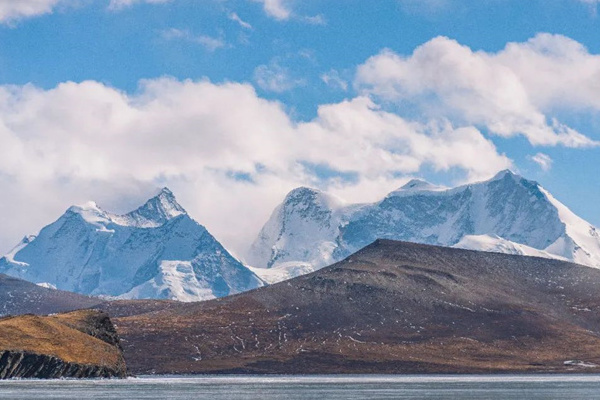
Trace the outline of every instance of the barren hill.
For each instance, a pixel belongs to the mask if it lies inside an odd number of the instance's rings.
[[[114,302],[105,306],[114,318],[121,336],[128,365],[134,373],[360,373],[551,372],[599,372],[600,358],[600,270],[555,260],[456,249],[384,240],[380,240],[344,260],[317,272],[264,288],[226,298],[191,304],[155,301]]]

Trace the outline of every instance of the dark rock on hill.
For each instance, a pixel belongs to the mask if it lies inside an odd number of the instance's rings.
[[[56,357],[20,351],[0,351],[0,379],[21,378],[57,379],[62,378],[109,378],[118,376],[114,370],[106,366],[86,365],[66,362]]]
[[[34,314],[46,314],[69,311],[77,309],[93,307],[103,302],[102,300],[73,293],[45,288],[26,281],[0,274],[0,316],[25,314],[29,313]]]
[[[17,378],[41,378],[45,379],[64,378],[96,378],[127,377],[127,372],[118,336],[107,314],[93,310],[84,310],[65,314],[59,314],[47,317],[28,315],[0,318],[0,379]]]
[[[123,340],[125,356],[132,373],[474,373],[507,372],[600,372],[600,270],[554,260],[455,249],[383,240],[379,240],[345,260],[316,272],[268,287],[222,299],[190,304],[154,301],[114,302],[103,306],[112,316]]]

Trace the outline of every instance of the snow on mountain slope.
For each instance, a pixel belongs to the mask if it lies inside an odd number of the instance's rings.
[[[265,282],[268,284],[272,284],[287,280],[295,277],[313,272],[317,269],[312,265],[308,263],[291,262],[289,263],[280,263],[271,268],[257,268],[248,266],[249,269]]]
[[[334,240],[341,221],[338,210],[343,209],[343,204],[341,200],[317,190],[301,187],[290,192],[286,197],[283,203],[275,209],[272,216],[260,233],[252,248],[251,253],[247,261],[251,265],[271,267],[286,260],[303,261],[301,264],[317,265],[322,266],[334,262],[333,251],[338,247]]]
[[[600,239],[596,228],[575,215],[538,184],[506,170],[487,181],[450,188],[435,186],[421,180],[413,180],[376,203],[368,204],[345,205],[339,201],[333,202],[327,194],[311,189],[303,188],[292,191],[276,209],[252,246],[246,261],[255,267],[291,270],[288,275],[293,276],[295,266],[303,266],[303,270],[316,269],[340,260],[379,238],[446,246],[460,246],[474,249],[559,258],[594,267],[600,268]]]
[[[593,266],[600,267],[600,251],[598,251],[600,240],[600,236],[597,228],[576,215],[564,205],[557,200],[548,192],[542,188],[541,190],[548,200],[557,209],[560,220],[564,222],[565,226],[565,230],[564,234],[545,250],[551,253],[560,255],[577,263]]]
[[[125,294],[118,296],[119,299],[129,299],[152,298],[173,299],[188,302],[211,299],[215,297],[209,282],[200,281],[194,272],[194,268],[191,262],[183,261],[162,261],[160,265],[158,274],[150,280],[135,287]]]
[[[529,256],[553,259],[567,260],[563,257],[540,250],[504,239],[497,236],[481,235],[466,235],[456,244],[452,247],[465,249],[518,255]]]
[[[170,298],[185,301],[202,300],[240,292],[262,286],[262,281],[227,252],[223,247],[204,227],[193,220],[177,202],[171,191],[165,188],[141,207],[125,215],[116,215],[106,212],[92,202],[79,206],[70,207],[58,220],[42,229],[37,237],[24,241],[8,255],[0,259],[0,272],[36,283],[47,283],[60,289],[84,294],[116,297],[127,293],[129,298]]]

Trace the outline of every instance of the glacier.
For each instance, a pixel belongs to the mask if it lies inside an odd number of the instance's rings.
[[[230,295],[263,286],[264,282],[235,258],[201,225],[190,217],[168,188],[163,188],[159,193],[137,209],[124,215],[113,214],[103,210],[94,202],[71,207],[57,220],[44,228],[35,236],[28,236],[10,252],[0,259],[0,272],[35,283],[49,285],[58,289],[89,295],[113,298],[139,299],[146,298],[197,301]]]
[[[524,178],[509,170],[500,172],[490,180],[449,188],[434,185],[422,180],[414,179],[376,203],[362,204],[348,204],[336,197],[316,189],[303,187],[294,189],[274,211],[253,243],[245,259],[257,274],[267,281],[273,282],[316,270],[340,260],[378,239],[389,239],[477,250],[561,259],[600,269],[600,239],[597,228],[576,215],[536,182]]]

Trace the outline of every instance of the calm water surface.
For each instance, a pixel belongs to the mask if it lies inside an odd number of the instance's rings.
[[[497,376],[464,376],[237,376],[165,377],[156,376],[121,380],[90,380],[86,381],[68,380],[43,381],[27,380],[0,381],[0,399],[194,399],[241,399],[281,400],[312,399],[316,400],[333,399],[491,399],[600,399],[600,375],[553,375],[519,376],[509,375]]]

